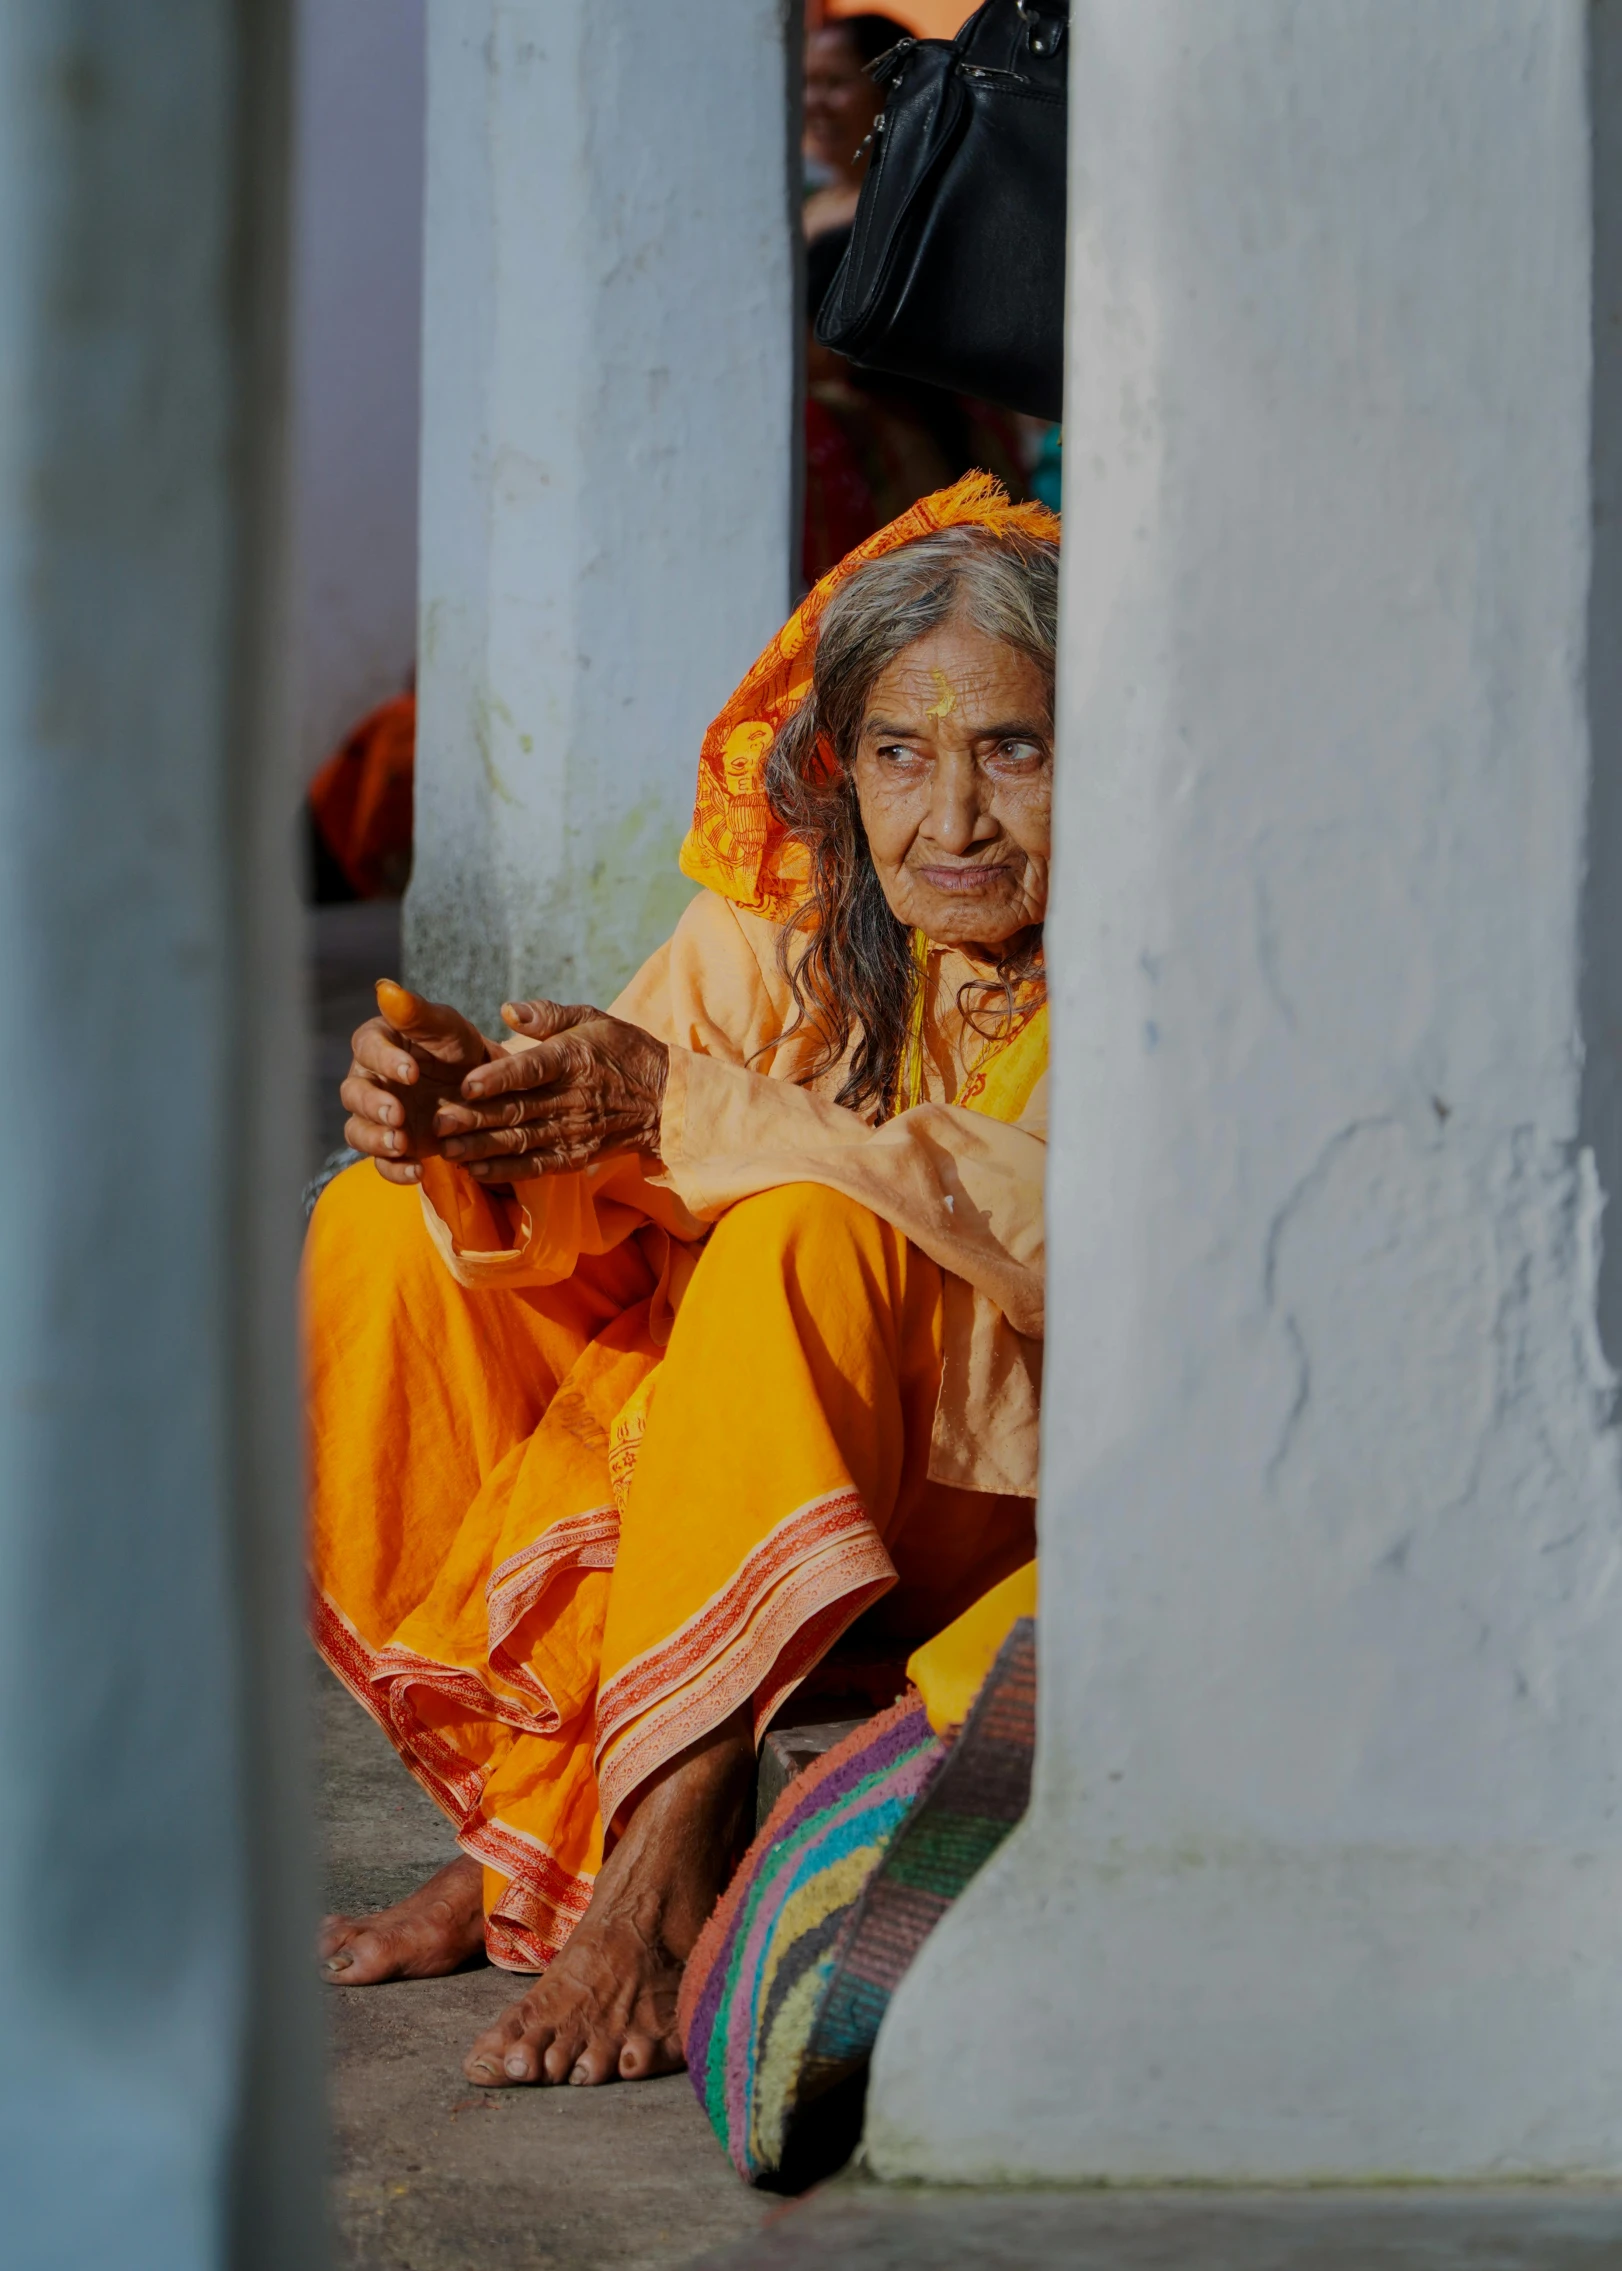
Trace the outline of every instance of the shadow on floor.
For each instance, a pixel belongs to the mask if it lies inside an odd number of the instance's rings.
[[[1622,2260],[1622,2194],[1553,2186],[1517,2191],[1304,2191],[1271,2193],[939,2190],[883,2187],[844,2177],[747,2239],[707,2257],[691,2271],[1613,2271]]]

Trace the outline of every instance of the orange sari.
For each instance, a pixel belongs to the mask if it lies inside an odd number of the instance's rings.
[[[487,1952],[510,1969],[542,1968],[583,1915],[605,1843],[652,1772],[745,1703],[758,1731],[858,1616],[905,1654],[1032,1558],[1047,1013],[1033,1000],[994,1048],[964,1027],[958,956],[928,950],[914,1105],[875,1131],[805,1078],[807,1043],[771,1046],[788,1019],[774,940],[797,885],[794,847],[775,841],[738,735],[761,757],[775,724],[760,688],[798,658],[828,588],[820,585],[705,740],[710,780],[683,863],[710,886],[616,1006],[672,1046],[660,1163],[625,1156],[496,1197],[444,1162],[431,1163],[419,1193],[355,1166],[327,1189],[313,1219],[306,1263],[316,1641],[484,1865]],[[987,518],[985,484],[925,502],[948,516]]]

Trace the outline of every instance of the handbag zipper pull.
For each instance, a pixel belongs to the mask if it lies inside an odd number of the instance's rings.
[[[873,127],[855,151],[851,162],[854,163],[866,154],[882,131],[885,123],[885,114],[881,111],[874,119]]]
[[[908,34],[864,67],[866,73],[877,84],[885,83],[894,76],[900,60],[918,41]]]

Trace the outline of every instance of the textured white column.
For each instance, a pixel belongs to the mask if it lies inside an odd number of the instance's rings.
[[[784,614],[789,591],[793,326],[784,15],[777,0],[430,0],[417,863],[407,905],[408,962],[415,982],[489,1019],[510,992],[604,999],[663,936],[690,895],[674,861],[689,816],[701,730]]]
[[[293,2269],[322,2263],[322,2115],[299,1764],[303,1737],[292,1308],[300,1154],[292,782],[281,688],[281,359],[288,12],[284,0],[14,0],[0,15],[0,1042],[13,1090],[0,1124],[0,2253],[9,2271]]]
[[[937,1934],[896,2000],[876,2061],[869,2145],[886,2175],[1256,2179],[1622,2174],[1622,1516],[1611,1373],[1595,1327],[1603,1205],[1620,1163],[1589,1148],[1617,1074],[1617,738],[1616,7],[1550,0],[1414,8],[1407,0],[1077,0],[1060,815],[1039,1773],[1033,1817]]]

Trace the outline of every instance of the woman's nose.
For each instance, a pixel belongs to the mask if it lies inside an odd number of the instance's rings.
[[[931,815],[931,833],[943,850],[960,853],[966,851],[983,834],[981,805],[976,783],[972,774],[967,779],[956,778],[944,767],[937,780]]]

